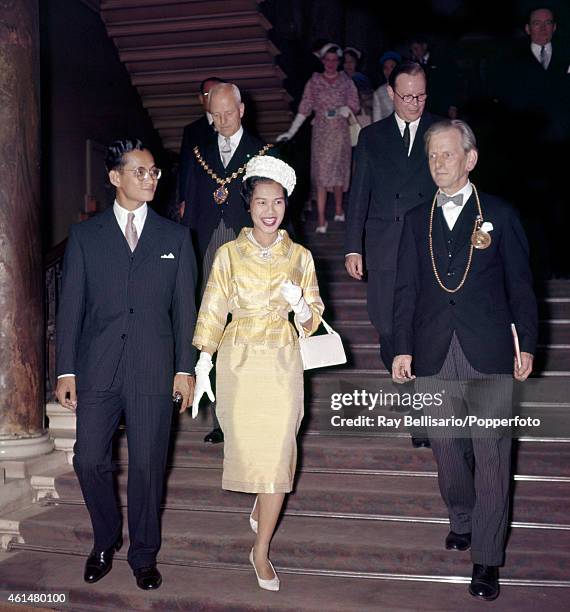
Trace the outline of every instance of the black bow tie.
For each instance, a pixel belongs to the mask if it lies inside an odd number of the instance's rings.
[[[463,206],[463,194],[461,193],[455,195],[455,196],[451,197],[440,191],[436,197],[437,202],[437,206],[440,207],[449,202],[451,202],[457,206]]]

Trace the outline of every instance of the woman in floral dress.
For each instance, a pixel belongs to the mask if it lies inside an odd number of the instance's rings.
[[[307,117],[313,112],[311,148],[311,179],[317,194],[317,208],[318,216],[316,233],[326,233],[328,224],[325,215],[327,191],[333,191],[335,202],[335,221],[344,221],[344,214],[342,206],[343,193],[349,189],[351,162],[351,146],[348,121],[351,113],[357,114],[359,110],[359,99],[357,90],[351,78],[345,73],[339,70],[339,63],[343,53],[337,45],[329,44],[323,47],[319,54],[324,67],[324,73],[314,73],[306,84],[298,112],[289,130],[277,138],[278,141],[287,140],[293,137]]]

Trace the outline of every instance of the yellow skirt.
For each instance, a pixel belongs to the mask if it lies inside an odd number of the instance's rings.
[[[216,365],[216,411],[224,436],[224,455],[222,489],[252,493],[287,493],[292,490],[297,458],[296,436],[303,416],[303,370],[298,343],[276,348],[248,345],[233,345],[233,338],[229,334],[220,344]]]

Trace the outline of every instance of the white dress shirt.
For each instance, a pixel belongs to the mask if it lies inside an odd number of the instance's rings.
[[[416,120],[409,123],[410,135],[410,143],[408,152],[408,156],[410,155],[421,117]],[[404,133],[405,127],[405,121],[399,117],[397,113],[395,113],[396,122],[400,131],[402,138]]]
[[[228,157],[228,165],[241,140],[244,131],[241,125],[237,132],[236,132],[230,137],[230,143],[231,153]],[[220,158],[223,164],[223,157],[221,151],[221,149],[225,147],[225,137],[218,133],[218,146],[220,154]]]
[[[132,211],[127,210],[119,204],[117,200],[115,200],[113,207],[114,215],[124,236],[126,233],[126,227],[129,213],[133,212],[135,216],[133,222],[139,239],[140,239],[146,219],[148,211],[148,206],[146,202],[144,203],[138,208]]]
[[[549,65],[552,58],[552,44],[548,43],[544,45],[545,51],[545,64],[544,68],[547,69]],[[531,51],[539,63],[542,65],[541,58],[541,52],[542,46],[535,43],[531,43]]]
[[[463,196],[463,203],[460,207],[450,201],[442,205],[442,209],[444,217],[450,230],[452,230],[456,222],[470,197],[471,197],[473,190],[472,184],[468,180],[466,185],[458,191],[452,194],[445,194],[452,198],[456,195],[461,193]],[[442,189],[441,193],[445,193]]]

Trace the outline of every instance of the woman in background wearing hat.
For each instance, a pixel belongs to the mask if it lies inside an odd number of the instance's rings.
[[[357,89],[359,97],[360,109],[359,113],[355,116],[360,128],[367,127],[372,121],[373,88],[369,78],[365,74],[360,71],[360,67],[362,59],[362,53],[359,49],[350,46],[343,49],[343,67],[344,71],[353,81]]]
[[[373,98],[373,121],[375,122],[384,119],[393,113],[394,109],[393,101],[389,96],[387,89],[388,83],[388,79],[393,70],[401,61],[401,57],[399,53],[392,51],[388,51],[381,56],[379,63],[383,73],[384,83],[375,90]]]
[[[317,194],[317,233],[326,233],[328,226],[325,215],[327,191],[333,191],[335,203],[335,221],[345,221],[342,204],[343,194],[349,188],[351,161],[351,146],[348,119],[351,113],[357,114],[359,110],[358,92],[351,78],[343,71],[339,71],[339,63],[343,53],[337,45],[329,43],[318,52],[324,67],[324,73],[314,73],[306,84],[298,111],[288,131],[278,136],[277,142],[292,139],[309,114],[314,113],[312,124],[311,155],[311,179]]]
[[[257,535],[249,557],[261,589],[279,591],[280,582],[269,559],[269,547],[286,493],[292,490],[297,458],[296,437],[303,415],[303,369],[295,327],[289,321],[289,312],[293,309],[295,326],[302,326],[308,336],[318,329],[324,307],[320,297],[312,256],[308,250],[292,241],[285,230],[279,228],[285,213],[288,197],[293,190],[296,179],[293,169],[281,160],[270,156],[256,156],[248,162],[241,191],[252,219],[252,228],[243,228],[237,238],[217,250],[199,312],[193,343],[201,352],[196,368],[196,386],[192,415],[197,416],[199,398],[205,393],[214,400],[209,378],[214,351],[218,350],[216,386],[217,414],[225,436],[222,489],[257,494],[250,518],[250,526]],[[228,314],[233,316],[226,326]]]

